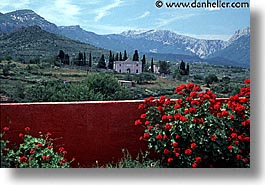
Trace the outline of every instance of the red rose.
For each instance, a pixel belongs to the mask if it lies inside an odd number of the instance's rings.
[[[191,143],[191,148],[193,148],[191,149],[196,148],[197,144],[196,146],[196,143]]]
[[[179,153],[175,153],[175,156],[178,157],[179,157],[180,154]]]
[[[227,147],[229,148],[227,149],[232,150],[233,148],[233,146],[231,145]]]
[[[181,149],[179,148],[174,148],[174,153],[179,153]]]
[[[242,156],[240,155],[236,155],[236,160],[242,160]]]
[[[197,93],[195,92],[191,92],[190,95],[192,98],[196,98],[197,97]]]
[[[47,156],[42,156],[42,160],[46,160]]]
[[[222,114],[221,112],[222,117],[227,117],[229,114],[226,110],[222,110]]]
[[[139,138],[140,141],[144,139],[143,138],[141,135]]]
[[[161,106],[159,106],[158,105],[157,110],[162,111],[163,111],[163,107]]]
[[[178,109],[182,107],[181,106],[180,104],[176,104],[174,107],[174,109]]]
[[[248,158],[244,158],[244,163],[249,163],[249,159]]]
[[[236,133],[232,133],[231,136],[233,139],[237,138],[237,134]]]
[[[173,162],[173,158],[168,158],[168,163],[172,163]]]
[[[195,100],[191,101],[191,104],[194,105],[199,105],[200,104],[199,101]]]
[[[187,88],[190,89],[194,89],[192,88],[196,85],[192,84],[187,84]]]
[[[246,142],[250,142],[250,137],[245,137],[244,140]]]
[[[180,135],[178,133],[175,138],[178,139],[180,138]]]
[[[164,149],[164,152],[162,152],[166,155],[167,155],[171,152],[167,149]]]
[[[146,118],[146,114],[142,114],[140,117],[143,119],[145,119]]]
[[[153,126],[149,126],[148,129],[148,130],[152,130],[154,127]]]
[[[197,111],[197,109],[193,107],[191,107],[190,109],[189,107],[189,111],[191,114],[195,114]]]
[[[140,104],[138,107],[138,109],[143,109],[144,108],[144,104]]]
[[[184,111],[184,114],[188,114],[189,112],[188,108],[187,110],[186,108]]]
[[[21,163],[26,162],[27,162],[27,157],[26,156],[22,156],[21,158],[20,156],[20,161]]]
[[[185,117],[183,116],[179,119],[183,122],[185,122],[189,120]]]
[[[149,125],[150,123],[150,121],[145,121],[145,125]]]
[[[178,147],[178,142],[176,142],[172,143],[172,144],[174,148]]]
[[[26,131],[30,131],[30,127],[25,127],[24,130]]]
[[[7,132],[5,131],[9,131],[9,128],[8,127],[4,127],[3,130],[3,131]]]
[[[166,121],[168,119],[167,115],[163,115],[162,118],[163,121]]]
[[[238,145],[239,143],[239,141],[237,140],[233,142],[235,143],[233,144]]]
[[[139,119],[135,121],[135,125],[138,126],[136,125],[141,125],[142,123]]]
[[[20,137],[22,138],[24,135],[23,133],[20,133],[19,136]]]
[[[53,135],[49,132],[48,131],[46,135],[49,136]]]
[[[33,150],[32,148],[30,151],[30,154],[34,154],[35,152],[34,148]]]
[[[50,159],[51,157],[52,156],[48,155],[47,154],[46,159]]]
[[[246,84],[250,84],[250,79],[247,79],[243,82]]]
[[[42,143],[37,144],[38,147],[42,147],[43,146]]]
[[[230,119],[233,120],[235,118],[234,115],[230,115]]]
[[[171,125],[167,123],[165,126],[166,131],[167,130],[169,130],[173,127]]]
[[[217,136],[213,135],[209,138],[213,141],[216,141],[216,137]]]
[[[62,153],[66,155],[67,153],[67,151],[63,151]]]
[[[150,134],[148,133],[144,133],[144,139],[149,139],[150,138]]]
[[[54,148],[51,146],[46,147],[49,149],[50,149]]]
[[[60,151],[58,152],[63,152],[65,150],[64,147],[60,147],[58,150]]]
[[[185,152],[186,155],[191,155],[192,154],[192,150],[188,149],[186,149]]]
[[[194,168],[198,167],[197,166],[197,163],[193,163],[192,166]]]
[[[160,134],[156,136],[157,141],[158,140],[162,140],[163,138],[164,137]]]
[[[202,161],[201,157],[196,157],[195,159],[196,163],[200,163]]]

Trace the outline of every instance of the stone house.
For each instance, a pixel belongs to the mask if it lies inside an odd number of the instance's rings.
[[[140,61],[133,61],[130,59],[125,60],[127,61],[114,61],[114,70],[119,73],[125,73],[138,74],[142,73],[142,62]]]

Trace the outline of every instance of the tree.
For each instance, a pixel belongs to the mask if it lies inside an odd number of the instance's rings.
[[[133,61],[139,61],[139,57],[138,50],[135,50],[135,52],[133,56]]]
[[[113,69],[114,61],[114,59],[111,51],[110,50],[109,60],[108,67],[109,69]]]
[[[60,50],[58,56],[59,59],[61,63],[64,63],[65,54],[63,50]]]
[[[159,72],[162,74],[170,74],[170,64],[168,62],[164,61],[159,61],[159,65],[160,67]]]
[[[90,67],[91,69],[92,65],[92,53],[90,51],[89,58],[88,67]]]
[[[86,53],[84,51],[83,58],[83,65],[86,65]]]
[[[154,73],[154,64],[153,59],[152,57],[151,64],[151,73]]]
[[[100,68],[104,68],[105,69],[106,68],[106,64],[104,55],[103,53],[98,63],[97,67]]]
[[[78,54],[77,61],[79,66],[83,65],[83,53],[79,52]]]
[[[126,61],[128,59],[126,50],[124,50],[123,62],[124,61]]]
[[[119,54],[117,53],[116,52],[115,61],[119,61]]]
[[[68,54],[65,54],[64,60],[64,64],[70,65],[70,58]]]
[[[181,70],[185,71],[185,62],[181,61],[180,66],[180,70]]]
[[[119,61],[122,61],[122,53],[120,51],[119,57]]]
[[[210,74],[206,77],[205,78],[205,83],[210,84],[212,84],[214,82],[218,82],[219,81],[217,76],[214,74]]]
[[[146,60],[145,55],[143,55],[142,62],[142,72],[146,71]]]
[[[189,75],[189,68],[190,70],[189,64],[187,64],[186,71],[187,75]]]

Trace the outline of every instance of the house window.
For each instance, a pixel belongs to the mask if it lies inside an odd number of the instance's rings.
[[[138,64],[136,64],[136,67],[138,67]]]
[[[138,74],[138,68],[136,71],[136,74]]]
[[[121,73],[121,70],[119,70],[119,73]]]
[[[118,65],[121,66],[121,64]]]

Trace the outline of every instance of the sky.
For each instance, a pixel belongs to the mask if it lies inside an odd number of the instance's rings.
[[[162,0],[163,5],[160,9],[156,5],[156,0],[1,0],[0,7],[0,12],[5,13],[21,9],[31,9],[47,20],[59,26],[79,25],[85,30],[94,32],[98,34],[104,34],[119,33],[130,30],[169,30],[176,33],[203,39],[215,39],[228,40],[233,35],[236,30],[243,29],[250,26],[250,8],[239,8],[235,9],[231,8],[166,8],[166,2],[194,2],[195,0]],[[226,0],[226,2],[249,2],[249,0]],[[209,0],[212,2],[216,2],[218,0]],[[202,2],[206,0],[196,0]]]

